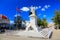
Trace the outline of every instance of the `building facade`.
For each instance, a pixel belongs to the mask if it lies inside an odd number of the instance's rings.
[[[0,15],[0,28],[4,28],[7,29],[9,27],[10,21],[7,17],[1,14]]]

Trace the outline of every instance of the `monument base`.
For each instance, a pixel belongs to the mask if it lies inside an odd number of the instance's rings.
[[[33,30],[27,31],[21,31],[13,35],[18,35],[28,37],[34,37],[45,38],[49,38],[52,32],[52,30],[44,29],[38,32],[34,32]]]

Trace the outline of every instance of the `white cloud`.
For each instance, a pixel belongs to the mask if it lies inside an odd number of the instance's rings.
[[[44,19],[46,16],[47,15],[43,15]]]
[[[10,20],[10,23],[14,23],[14,21]]]
[[[38,9],[37,5],[35,8],[36,9]]]
[[[45,8],[40,9],[43,11],[45,11]]]
[[[47,6],[50,7],[50,5]]]
[[[33,8],[36,10],[42,7],[40,6],[34,6]]]
[[[38,7],[41,8],[41,6]]]
[[[36,10],[40,8],[36,6],[32,7]]]
[[[40,9],[43,11],[44,11],[50,7],[50,5],[46,5],[42,8]]]
[[[46,11],[44,10],[47,9],[51,6],[49,5],[45,5],[42,9],[41,6],[34,6],[32,7],[36,10],[41,8],[42,11]],[[26,12],[30,10],[31,9],[27,7],[23,7],[19,10],[25,11],[26,11]]]
[[[30,10],[31,9],[27,7],[23,7],[19,10],[25,11],[26,11],[26,12]],[[36,10],[42,7],[40,6],[34,6],[32,7]]]
[[[28,7],[24,7],[19,10],[26,11],[26,12],[30,10],[29,9]]]
[[[49,8],[51,6],[49,5],[45,5],[44,8]]]
[[[46,8],[48,8],[48,5],[43,6]]]

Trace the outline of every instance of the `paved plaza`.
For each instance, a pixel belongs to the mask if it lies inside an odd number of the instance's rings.
[[[55,30],[54,28],[52,36],[50,39],[39,38],[35,38],[22,36],[11,35],[4,35],[7,33],[9,33],[9,32],[4,33],[4,34],[0,34],[0,40],[60,40],[60,30]],[[16,32],[19,32],[17,31],[12,32],[14,31],[10,31],[10,33],[10,34],[14,34]]]

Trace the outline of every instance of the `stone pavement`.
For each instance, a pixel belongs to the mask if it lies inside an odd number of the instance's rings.
[[[54,40],[60,40],[60,30],[58,30],[60,29],[56,30],[54,28],[52,38]]]
[[[45,38],[49,38],[50,34],[51,36],[52,30],[51,28],[46,28],[44,29],[43,29],[38,32],[34,32],[33,30],[27,31],[20,31],[13,35],[18,35],[22,36],[33,37]]]
[[[60,40],[60,30],[53,30],[52,38],[51,39],[47,39],[39,38],[33,38],[29,37],[19,36],[8,35],[0,34],[0,40]]]

